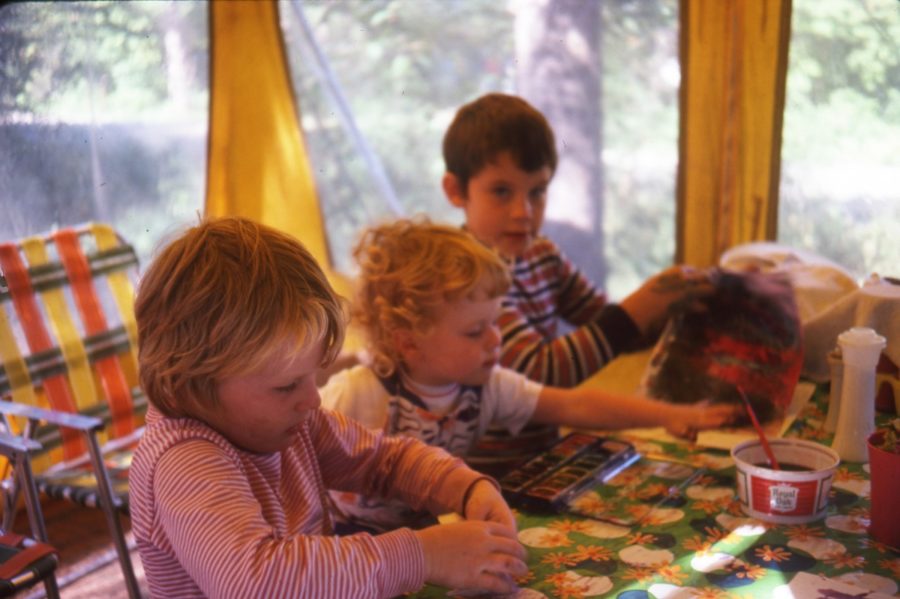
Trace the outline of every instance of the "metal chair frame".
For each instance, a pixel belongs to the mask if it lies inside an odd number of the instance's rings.
[[[113,540],[128,594],[131,599],[138,599],[141,595],[118,512],[127,512],[127,505],[116,495],[103,457],[106,453],[138,438],[142,431],[141,427],[127,437],[111,440],[101,448],[98,436],[105,428],[110,415],[104,406],[81,413],[70,413],[0,400],[0,414],[8,430],[13,430],[10,425],[13,417],[26,419],[20,439],[39,448],[51,446],[57,442],[62,429],[74,430],[81,434],[86,442],[87,453],[68,462],[56,464],[48,470],[48,474],[62,466],[90,463],[97,483],[97,501],[104,514]],[[81,339],[90,364],[130,349],[131,343],[124,324],[93,335],[86,335]],[[24,360],[32,386],[38,388],[48,378],[67,373],[68,369],[61,347],[56,346],[28,355]],[[92,252],[86,255],[92,277],[137,266],[137,257],[132,247],[119,239],[121,245],[107,250]],[[31,285],[36,293],[47,289],[62,288],[70,284],[66,270],[59,261],[28,268]],[[6,511],[4,515],[4,528],[13,519],[21,490],[29,493],[27,484],[15,484],[5,491]],[[0,363],[0,396],[7,396],[12,390],[11,374]],[[9,302],[11,295],[5,277],[0,275],[0,302]],[[146,401],[139,389],[131,389],[133,405],[137,407]],[[39,524],[44,540],[47,536],[42,519]],[[75,231],[80,235],[87,232],[87,227],[78,227]]]
[[[7,531],[11,530],[20,492],[24,491],[25,497],[25,504],[32,536],[42,543],[49,543],[30,460],[30,453],[41,449],[41,444],[26,438],[0,433],[0,453],[8,459],[15,474],[13,480],[15,488],[11,493],[4,495],[4,520],[2,530]],[[59,599],[59,593],[55,572],[50,572],[42,581],[48,599]]]

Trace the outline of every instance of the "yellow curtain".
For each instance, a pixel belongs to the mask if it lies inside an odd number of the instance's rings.
[[[211,39],[211,62],[209,147],[207,182],[206,213],[212,216],[241,215],[284,230],[300,239],[327,271],[331,271],[326,235],[310,166],[300,129],[279,22],[277,4],[274,0],[210,1]],[[328,273],[338,292],[347,294],[347,281],[336,273]]]
[[[757,240],[775,239],[780,168],[781,134],[790,23],[791,0],[681,0],[681,62],[682,68],[676,260],[702,266],[714,265],[723,251],[737,244]]]

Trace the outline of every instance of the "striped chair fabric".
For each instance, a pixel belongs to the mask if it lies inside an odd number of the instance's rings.
[[[132,449],[141,435],[146,401],[138,386],[136,325],[133,312],[133,279],[137,277],[138,258],[133,248],[108,225],[92,223],[81,227],[61,229],[48,234],[0,244],[0,339],[0,396],[0,409],[9,432],[38,442],[43,450],[33,458],[37,487],[49,496],[104,510],[115,543],[130,597],[140,597],[117,512],[128,514],[128,472]]]

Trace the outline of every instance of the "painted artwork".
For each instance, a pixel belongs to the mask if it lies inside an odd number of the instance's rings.
[[[788,279],[778,273],[740,272],[717,269],[710,274],[715,291],[690,307],[682,306],[673,314],[665,331],[653,351],[642,385],[643,392],[650,396],[676,403],[693,403],[706,399],[716,402],[742,404],[739,389],[743,391],[761,422],[768,423],[779,421],[790,404],[798,381],[803,361],[800,322],[792,288]]]

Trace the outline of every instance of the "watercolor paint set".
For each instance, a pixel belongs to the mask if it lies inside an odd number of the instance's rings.
[[[630,443],[583,433],[569,433],[548,450],[501,477],[499,481],[502,493],[512,506],[527,510],[541,512],[563,512],[567,507],[569,500],[586,487],[604,482],[639,459],[640,455]]]

